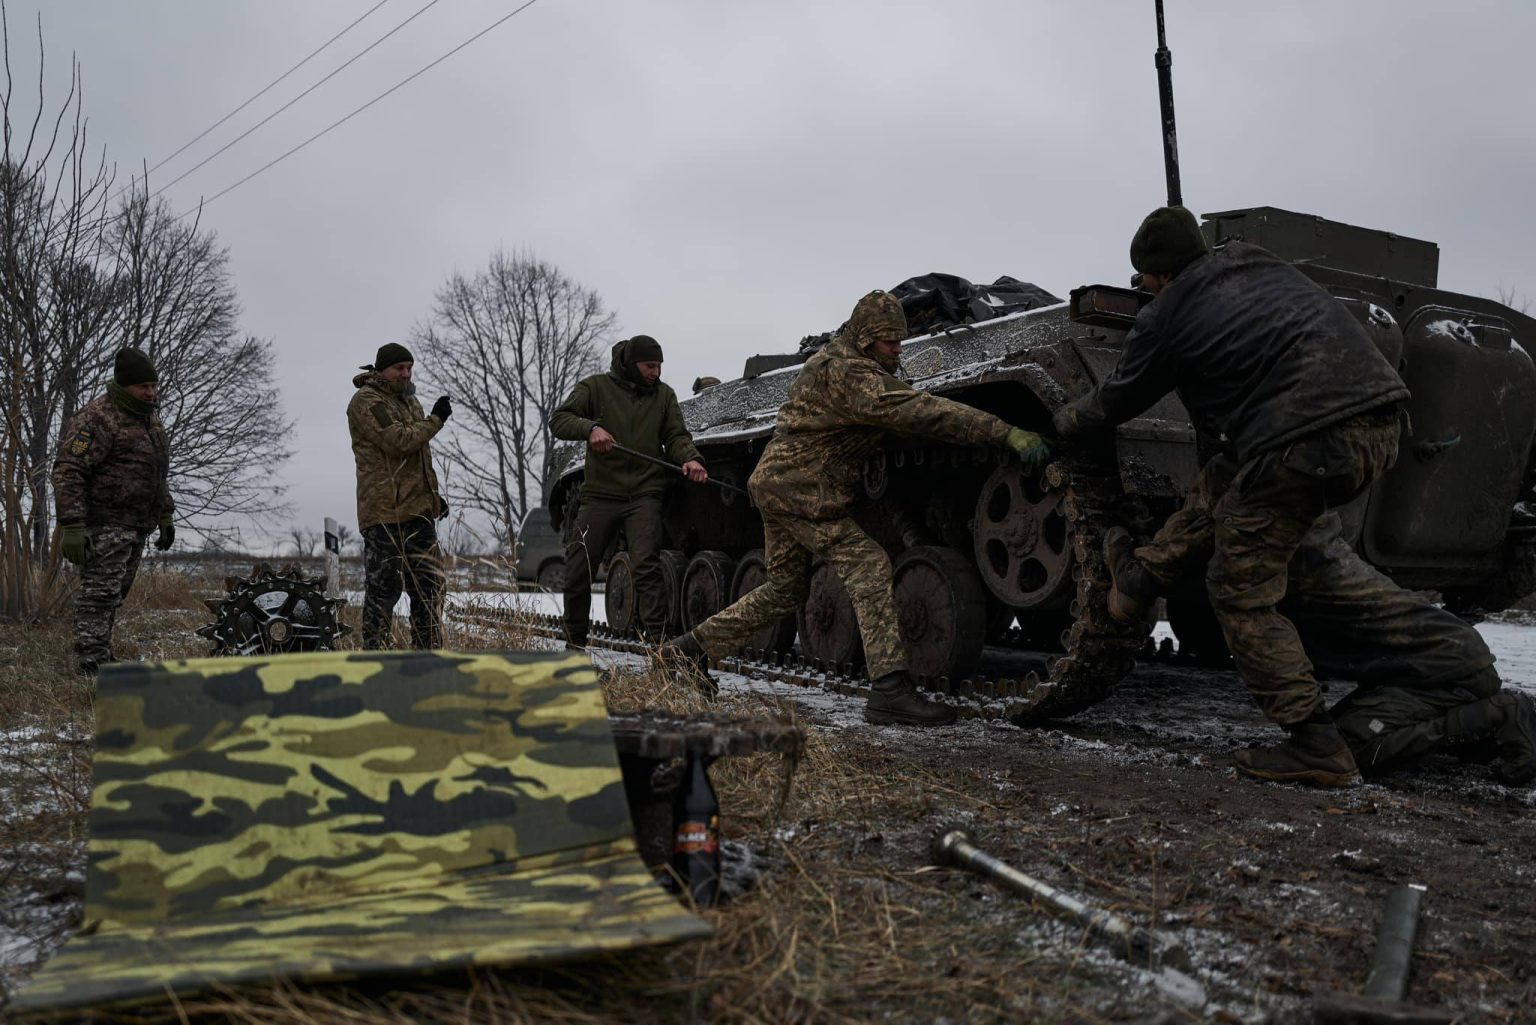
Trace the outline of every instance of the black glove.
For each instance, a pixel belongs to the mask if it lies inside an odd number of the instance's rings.
[[[439,396],[431,410],[431,415],[435,416],[445,423],[449,419],[452,414],[452,410],[450,400],[448,396]]]
[[[156,548],[161,551],[169,550],[174,543],[175,531],[174,524],[170,517],[166,515],[160,522],[158,536],[155,543]]]
[[[446,499],[439,497],[438,502],[439,510],[436,519],[441,520],[447,518],[450,512],[450,505]]]

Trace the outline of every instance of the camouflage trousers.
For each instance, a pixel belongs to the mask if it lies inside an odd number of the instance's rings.
[[[1286,569],[1284,594],[1274,610],[1291,624],[1300,646],[1282,654],[1296,678],[1304,675],[1309,684],[1289,694],[1290,703],[1315,712],[1323,700],[1315,676],[1355,682],[1357,689],[1328,711],[1353,750],[1362,772],[1381,771],[1437,748],[1456,732],[1448,723],[1447,714],[1487,700],[1501,689],[1492,656],[1481,636],[1467,623],[1364,563],[1344,537],[1340,514],[1328,510],[1309,525]],[[1216,552],[1216,510],[1239,472],[1232,459],[1218,456],[1205,466],[1182,507],[1135,556],[1170,590],[1204,569]],[[1270,714],[1263,692],[1254,691],[1262,708]]]
[[[139,566],[148,533],[129,528],[103,526],[88,529],[89,543],[85,562],[80,571],[81,581],[76,608],[75,649],[82,667],[92,667],[113,661],[111,642],[117,611],[130,591]]]
[[[1206,575],[1208,596],[1237,667],[1262,710],[1273,721],[1283,725],[1300,723],[1322,710],[1322,696],[1295,626],[1277,608],[1288,590],[1288,567],[1307,535],[1330,507],[1343,506],[1362,492],[1396,461],[1401,426],[1395,412],[1380,417],[1359,417],[1304,437],[1285,449],[1263,453],[1244,464],[1212,507],[1214,551]]]
[[[365,593],[362,614],[363,647],[370,650],[393,649],[394,608],[403,591],[410,596],[411,648],[436,649],[442,646],[441,616],[444,582],[435,524],[427,518],[416,518],[404,523],[376,525],[364,528]]]
[[[907,657],[900,639],[894,601],[890,558],[882,547],[850,518],[822,521],[764,515],[765,558],[768,575],[766,582],[695,628],[692,635],[711,659],[729,656],[748,644],[754,633],[796,612],[807,597],[814,562],[821,559],[834,567],[854,607],[871,680],[907,668]]]
[[[622,530],[631,562],[636,605],[636,619],[644,637],[663,639],[668,621],[667,595],[660,559],[663,537],[661,496],[657,495],[624,500],[585,496],[567,531],[563,616],[567,641],[584,646],[588,640],[592,579],[596,566],[601,564]]]

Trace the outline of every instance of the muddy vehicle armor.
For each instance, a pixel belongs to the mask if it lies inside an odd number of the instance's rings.
[[[915,674],[932,679],[974,677],[980,692],[984,646],[1002,644],[1056,652],[1039,673],[1009,684],[1011,717],[1024,722],[1070,714],[1105,697],[1147,645],[1145,629],[1118,626],[1106,613],[1102,534],[1117,523],[1146,539],[1180,503],[1199,466],[1194,429],[1183,406],[1170,394],[1097,448],[1064,448],[1035,474],[996,452],[892,438],[863,468],[865,498],[857,518],[891,553],[898,613]],[[1411,424],[1397,466],[1344,512],[1348,535],[1363,558],[1406,587],[1439,591],[1453,610],[1471,616],[1504,608],[1536,588],[1536,516],[1532,516],[1532,438],[1536,428],[1536,320],[1494,301],[1437,289],[1438,247],[1432,243],[1262,206],[1206,215],[1201,227],[1212,246],[1233,238],[1261,245],[1294,264],[1347,307],[1399,368],[1413,394],[1406,407]],[[1135,315],[1151,295],[1123,287],[1092,285],[1072,290],[1070,301],[911,338],[904,344],[904,369],[915,387],[977,406],[1018,425],[1048,431],[1053,411],[1087,392],[1114,368]],[[716,488],[679,488],[669,497],[667,570],[674,630],[690,627],[763,581],[761,520],[747,500]],[[751,357],[743,377],[706,387],[681,406],[712,476],[743,486],[772,434],[776,412],[807,353]],[[797,639],[802,656],[840,667],[857,664],[863,655],[853,611],[831,568],[817,568],[800,615],[761,633],[754,656],[786,652]],[[1168,617],[1184,652],[1219,658],[1225,650],[1201,587],[1168,600]],[[552,514],[557,523],[579,502],[580,461],[566,470],[552,492]],[[626,630],[631,612],[621,566],[609,625]]]

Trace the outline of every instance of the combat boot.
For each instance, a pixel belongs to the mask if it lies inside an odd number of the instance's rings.
[[[1323,787],[1344,787],[1358,783],[1361,778],[1353,754],[1333,721],[1323,717],[1287,727],[1290,737],[1281,744],[1265,748],[1252,748],[1237,752],[1235,760],[1238,771],[1247,776],[1270,781],[1301,782]]]
[[[1134,556],[1135,541],[1128,531],[1121,527],[1114,527],[1107,532],[1104,541],[1104,555],[1111,579],[1111,587],[1107,601],[1111,617],[1124,625],[1147,624],[1151,622],[1159,592],[1155,579]]]
[[[1502,763],[1495,771],[1501,781],[1510,785],[1523,785],[1536,779],[1536,702],[1523,693],[1505,690],[1488,698],[1468,703],[1453,709],[1445,715],[1445,736],[1462,760],[1486,764],[1496,760]]]
[[[719,689],[718,684],[710,673],[708,657],[690,631],[658,646],[653,657],[653,666],[681,678],[711,700],[718,696]]]
[[[930,700],[920,694],[907,671],[899,670],[886,674],[872,682],[873,691],[865,707],[864,719],[871,724],[886,725],[938,726],[953,723],[957,717],[956,709],[947,703]]]

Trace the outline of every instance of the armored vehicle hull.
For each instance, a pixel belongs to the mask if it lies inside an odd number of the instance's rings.
[[[861,522],[892,554],[899,617],[915,671],[933,678],[985,677],[983,648],[1000,643],[1058,652],[1038,674],[1005,686],[1017,720],[1069,714],[1101,698],[1129,670],[1146,634],[1115,625],[1102,607],[1107,581],[1099,551],[1104,530],[1117,523],[1147,537],[1178,507],[1199,466],[1195,431],[1183,406],[1170,395],[1095,449],[1068,450],[1038,474],[992,452],[894,439],[865,465]],[[1407,406],[1412,425],[1397,466],[1344,513],[1359,554],[1407,587],[1440,590],[1451,607],[1469,614],[1501,608],[1536,588],[1536,525],[1521,514],[1533,483],[1531,445],[1536,426],[1536,320],[1491,301],[1435,288],[1435,245],[1267,208],[1209,215],[1203,227],[1212,243],[1245,237],[1290,260],[1348,308],[1399,366],[1414,395]],[[903,365],[914,387],[974,405],[1021,426],[1047,429],[1053,411],[1089,390],[1113,369],[1145,292],[1087,285],[1064,303],[940,331],[905,342]],[[668,511],[674,628],[688,628],[762,581],[762,522],[748,501],[718,488],[678,487]],[[745,376],[708,387],[682,406],[712,476],[743,486],[772,434],[775,416],[804,357],[752,358]],[[818,569],[801,613],[758,638],[763,652],[784,651],[796,639],[803,656],[842,666],[859,662],[861,650],[851,606],[830,570]],[[1169,601],[1169,617],[1185,651],[1220,658],[1225,651],[1199,588]],[[550,503],[557,522],[579,499],[580,463],[559,480]],[[628,627],[623,600],[610,604],[610,625]]]

